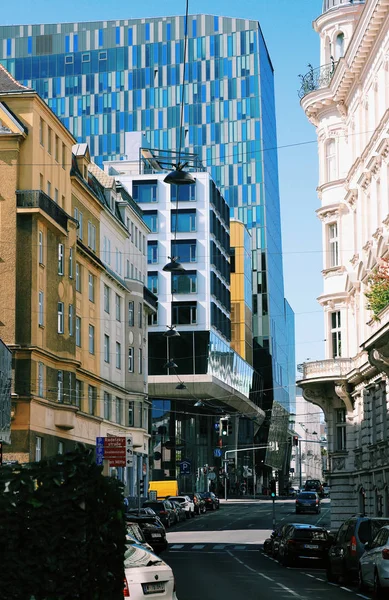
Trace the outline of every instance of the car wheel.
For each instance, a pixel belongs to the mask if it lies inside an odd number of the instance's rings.
[[[215,504],[212,504],[212,509],[213,511],[216,510]]]
[[[364,582],[362,573],[361,568],[359,568],[358,577],[358,582],[359,590],[362,592],[366,591],[366,585]]]
[[[290,560],[287,554],[286,555],[284,551],[284,553],[281,559],[281,562],[283,566],[288,567],[290,566]]]
[[[382,589],[378,573],[379,572],[375,571],[374,576],[374,586],[373,590],[374,596],[375,598],[380,599],[383,597]]]
[[[193,518],[195,517],[195,515],[194,511],[191,511],[190,513],[190,517]]]
[[[333,574],[332,569],[330,564],[329,564],[326,570],[326,573],[328,582],[333,583],[337,583],[339,579],[336,575]]]

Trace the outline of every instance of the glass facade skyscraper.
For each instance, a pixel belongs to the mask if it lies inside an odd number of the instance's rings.
[[[260,27],[256,21],[207,15],[191,15],[188,20],[188,49],[184,91],[185,101],[183,143],[186,151],[196,153],[207,168],[230,206],[231,216],[244,222],[252,232],[254,366],[264,377],[267,409],[272,409],[273,401],[289,412],[296,389],[290,385],[291,353],[289,334],[294,313],[285,309],[282,258],[273,69]],[[0,27],[0,61],[18,81],[35,88],[78,140],[88,143],[92,157],[101,165],[104,160],[118,159],[125,154],[125,132],[144,131],[152,148],[176,150],[179,144],[181,86],[184,62],[185,17],[164,17],[116,21]]]

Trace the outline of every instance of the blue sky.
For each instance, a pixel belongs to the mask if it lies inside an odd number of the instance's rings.
[[[322,289],[321,227],[314,213],[318,206],[316,191],[317,181],[317,147],[314,127],[309,123],[300,107],[297,92],[299,85],[298,74],[307,72],[307,63],[319,66],[319,39],[312,29],[312,22],[321,12],[322,0],[235,0],[189,0],[189,13],[207,13],[253,19],[260,22],[275,70],[277,119],[285,283],[286,296],[296,314],[296,362],[323,358],[323,314],[316,300]],[[2,25],[29,23],[124,19],[180,14],[185,13],[185,2],[169,0],[160,1],[150,0],[146,3],[131,3],[120,0],[67,0],[61,3],[50,0],[18,0],[17,4],[2,2],[0,21]]]

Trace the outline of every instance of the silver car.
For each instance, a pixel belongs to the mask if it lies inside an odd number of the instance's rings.
[[[380,598],[389,588],[389,524],[380,529],[371,543],[365,543],[365,552],[360,559],[359,564],[359,581],[360,589],[373,588],[376,598]]]

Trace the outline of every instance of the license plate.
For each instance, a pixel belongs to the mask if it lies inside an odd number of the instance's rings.
[[[164,583],[145,583],[147,584],[142,584],[144,594],[150,594],[154,593],[163,592],[165,591],[165,587]]]
[[[318,545],[314,545],[306,544],[305,543],[304,548],[309,549],[318,549],[319,547]]]
[[[151,536],[153,538],[160,538],[161,536],[161,534],[157,533],[152,533]]]

